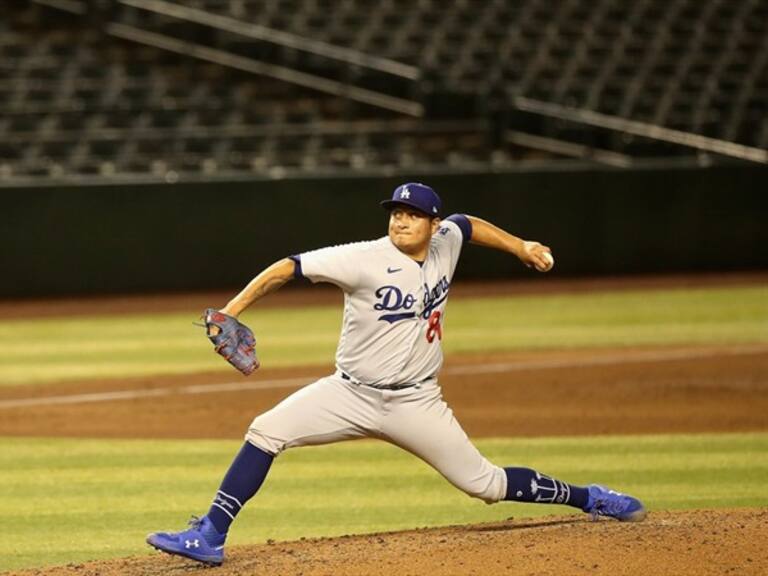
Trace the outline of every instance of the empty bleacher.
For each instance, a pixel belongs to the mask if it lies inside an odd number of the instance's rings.
[[[617,155],[621,158],[692,155],[691,148],[615,131],[604,132],[582,122],[519,110],[520,98],[557,105],[564,110],[588,111],[768,150],[768,0],[500,0],[443,2],[439,0],[193,0],[182,5],[252,28],[221,27],[182,18],[166,10],[171,2],[81,2],[82,13],[68,13],[41,2],[10,0],[0,27],[0,182],[28,178],[183,178],[189,175],[234,175],[276,177],[296,173],[498,168],[512,166],[524,159],[568,156],[573,144]],[[114,37],[110,22],[296,72],[423,104],[423,115],[403,113],[337,93],[251,73],[179,53]],[[390,63],[403,64],[405,73],[387,71]]]

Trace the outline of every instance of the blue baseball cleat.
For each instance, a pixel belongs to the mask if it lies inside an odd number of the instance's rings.
[[[583,511],[591,514],[594,520],[597,520],[599,516],[606,516],[615,518],[621,521],[632,522],[642,521],[646,517],[647,512],[641,501],[635,498],[609,489],[599,485],[593,484],[588,487],[589,497],[587,504],[583,509]]]
[[[224,543],[226,538],[226,534],[220,534],[210,520],[206,516],[201,519],[194,517],[189,522],[190,528],[185,531],[174,533],[159,532],[148,535],[146,542],[158,550],[171,554],[181,556],[207,564],[217,566],[223,563],[224,557]]]

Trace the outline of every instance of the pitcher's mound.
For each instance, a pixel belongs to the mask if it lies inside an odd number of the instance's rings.
[[[158,553],[148,557],[122,559],[16,573],[66,576],[139,576],[201,573],[210,576],[366,575],[407,576],[474,574],[480,576],[503,575],[630,575],[649,576],[662,575],[721,576],[729,574],[761,576],[768,573],[768,508],[672,512],[652,512],[642,523],[621,523],[607,518],[594,523],[583,515],[510,520],[498,523],[413,530],[409,531],[229,547],[225,564],[218,568],[208,568],[187,560]]]

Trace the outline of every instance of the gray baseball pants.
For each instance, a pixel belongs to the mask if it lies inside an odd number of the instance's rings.
[[[503,499],[506,492],[507,479],[504,470],[488,461],[471,442],[444,400],[436,379],[430,379],[403,390],[382,390],[344,380],[338,372],[304,387],[253,420],[246,435],[246,441],[271,454],[277,455],[287,448],[323,444],[363,438],[379,438],[402,448],[421,458],[439,472],[452,484],[469,495],[493,504]]]

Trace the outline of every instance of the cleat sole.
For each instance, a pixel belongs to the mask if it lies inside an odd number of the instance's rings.
[[[221,560],[217,560],[197,558],[186,555],[179,552],[167,550],[156,545],[148,539],[145,541],[153,548],[158,551],[171,556],[183,558],[197,562],[208,566],[215,567],[220,566],[223,561]]]
[[[647,510],[644,508],[636,511],[624,517],[620,518],[620,521],[625,522],[639,522],[644,520],[647,516]]]

